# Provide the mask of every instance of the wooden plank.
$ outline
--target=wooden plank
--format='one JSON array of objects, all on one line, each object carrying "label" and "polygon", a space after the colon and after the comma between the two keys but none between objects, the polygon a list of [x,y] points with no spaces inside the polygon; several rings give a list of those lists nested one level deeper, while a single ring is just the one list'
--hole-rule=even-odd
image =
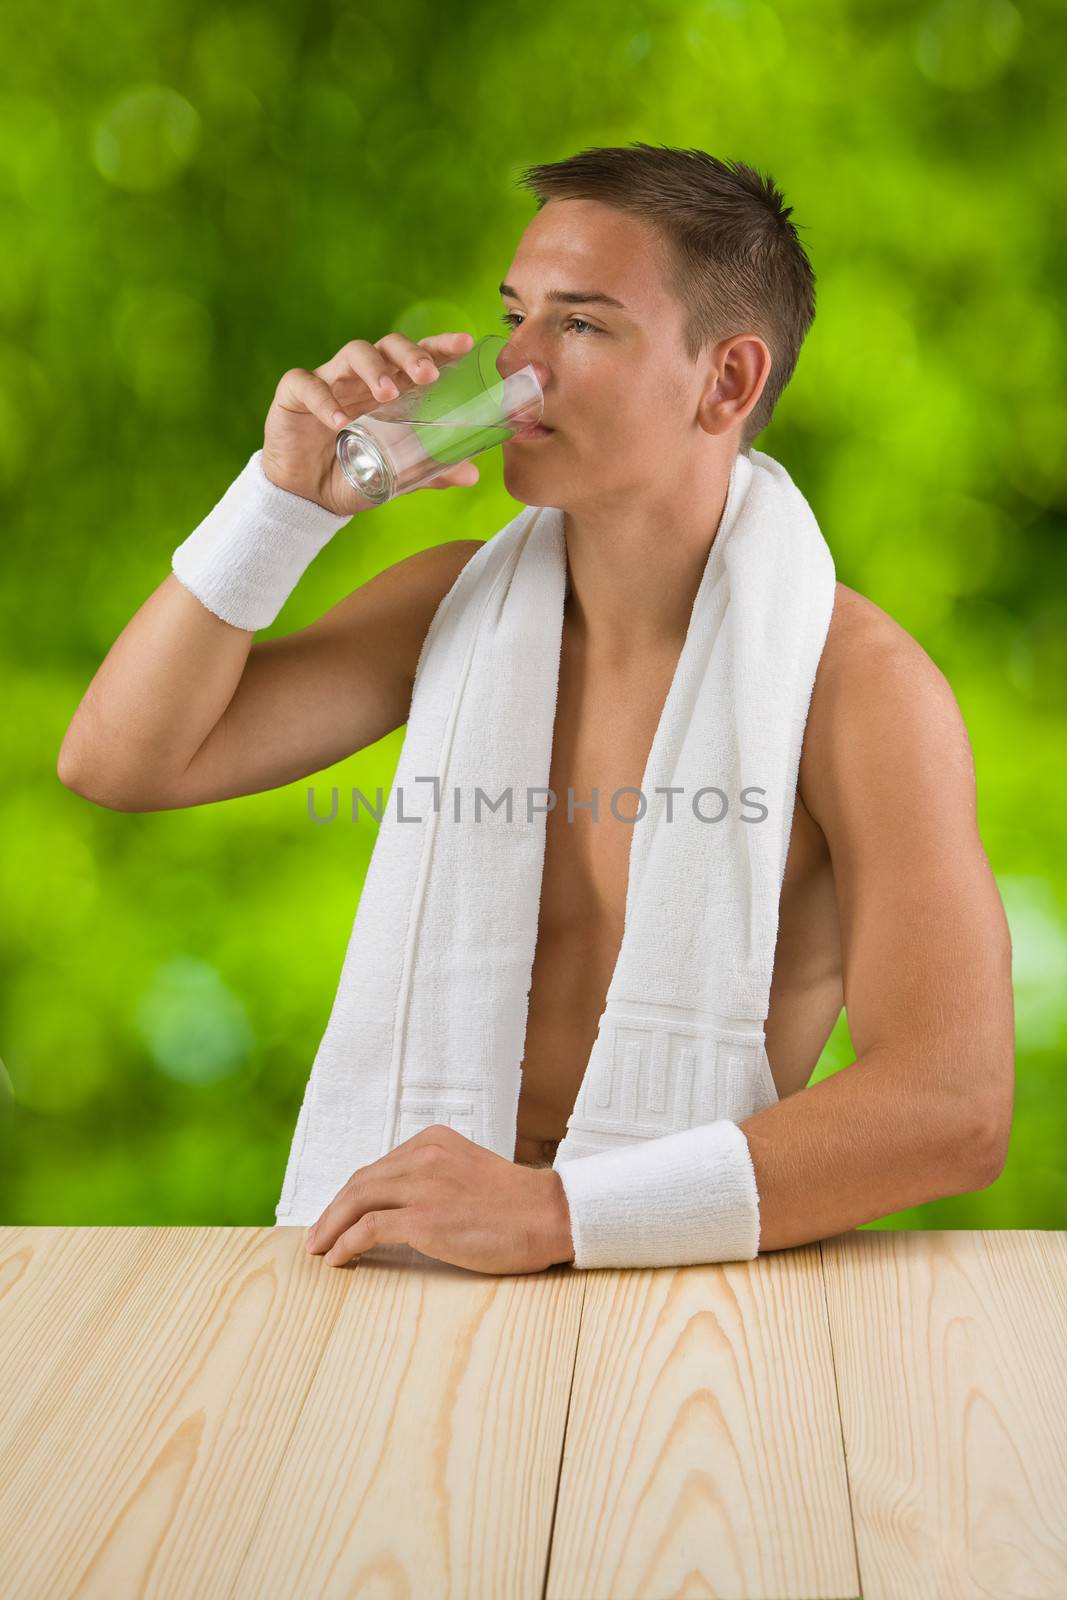
[{"label": "wooden plank", "polygon": [[378,1246],[349,1268],[316,1267],[338,1283],[343,1306],[233,1591],[231,1600],[263,1600],[264,1595],[351,1596],[402,1596],[409,1600],[541,1600],[585,1278],[561,1266],[538,1274],[492,1277],[461,1270],[402,1246]]},{"label": "wooden plank", "polygon": [[61,1403],[64,1383],[85,1349],[99,1341],[101,1324],[109,1322],[113,1301],[127,1292],[129,1280],[140,1272],[144,1254],[144,1229],[133,1228],[11,1227],[0,1228],[0,1494],[25,1450],[23,1440],[40,1427],[43,1406]]},{"label": "wooden plank", "polygon": [[840,1600],[859,1592],[819,1249],[813,1245],[759,1256],[755,1262],[589,1274],[548,1581],[547,1600],[633,1600],[637,1597],[711,1596],[752,1600]]},{"label": "wooden plank", "polygon": [[[53,1266],[63,1265],[62,1287],[77,1329],[44,1387],[34,1394],[3,1457],[0,1487],[4,1600],[38,1600],[42,1597],[197,1596],[199,1600],[227,1597],[346,1292],[341,1274],[321,1273],[321,1262],[306,1255],[301,1229],[173,1227],[137,1230],[142,1253],[139,1272],[128,1273],[128,1229],[54,1229]],[[22,1338],[39,1345],[55,1321],[41,1312],[23,1324]],[[105,1307],[100,1294],[100,1275],[121,1287]],[[78,1318],[81,1304],[91,1305],[91,1316]],[[107,1266],[109,1248],[120,1264]]]},{"label": "wooden plank", "polygon": [[1059,1600],[1067,1593],[1067,1385],[1064,1378],[1067,1325],[1067,1233],[1050,1231],[902,1232],[871,1230],[826,1241],[827,1288],[864,1600],[1022,1599]]}]

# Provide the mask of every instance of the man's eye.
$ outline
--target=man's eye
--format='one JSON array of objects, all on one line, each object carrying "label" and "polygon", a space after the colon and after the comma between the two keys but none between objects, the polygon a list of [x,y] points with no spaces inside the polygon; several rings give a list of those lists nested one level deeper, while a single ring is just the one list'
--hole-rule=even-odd
[{"label": "man's eye", "polygon": [[[592,333],[598,334],[603,331],[590,324],[583,319],[577,317],[573,317],[568,320],[570,324],[580,325]],[[503,313],[500,319],[509,327],[513,328],[517,325],[512,319],[519,315],[516,313]]]}]

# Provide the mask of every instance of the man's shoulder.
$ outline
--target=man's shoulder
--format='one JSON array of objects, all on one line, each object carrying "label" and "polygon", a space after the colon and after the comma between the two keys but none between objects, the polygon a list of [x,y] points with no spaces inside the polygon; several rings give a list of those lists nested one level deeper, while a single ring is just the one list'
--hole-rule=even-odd
[{"label": "man's shoulder", "polygon": [[424,622],[427,627],[429,620],[457,581],[463,569],[481,549],[485,541],[476,539],[458,539],[423,548],[401,565],[405,568],[405,583],[409,588],[414,602],[420,606],[420,614],[425,612]]},{"label": "man's shoulder", "polygon": [[[857,591],[837,581],[831,619],[815,685],[823,701],[838,700],[843,696],[850,704],[897,695],[939,695],[949,688],[946,677],[921,644],[885,610]],[[815,710],[816,694],[813,690],[812,706]]]},{"label": "man's shoulder", "polygon": [[973,771],[966,727],[952,687],[935,661],[914,637],[874,601],[838,582],[830,625],[812,693],[802,749],[800,787],[805,806],[812,812],[828,809],[829,789],[838,790],[847,771],[857,784],[853,797],[860,799],[859,779],[887,793],[897,784],[913,783],[917,774],[956,756],[963,774]]},{"label": "man's shoulder", "polygon": [[879,644],[892,641],[907,641],[919,648],[916,641],[892,616],[863,594],[838,581],[835,585],[835,596],[827,644],[827,650],[861,649],[864,644]]}]

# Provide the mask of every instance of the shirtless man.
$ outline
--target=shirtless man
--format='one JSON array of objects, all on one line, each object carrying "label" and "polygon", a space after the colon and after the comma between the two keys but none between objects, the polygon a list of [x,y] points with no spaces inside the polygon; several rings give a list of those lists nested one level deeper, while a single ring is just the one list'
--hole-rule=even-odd
[{"label": "shirtless man", "polygon": [[[761,1251],[806,1242],[938,1197],[988,1185],[1003,1168],[1012,1119],[1014,1046],[1010,940],[1001,901],[976,827],[974,770],[966,729],[948,682],[920,646],[877,606],[840,582],[805,728],[765,1043],[780,1101],[744,1122],[761,1197]],[[727,338],[696,363],[664,357],[679,340],[681,310],[665,284],[656,234],[647,221],[595,201],[563,198],[546,204],[525,230],[502,290],[511,332],[506,372],[532,361],[544,386],[547,439],[504,444],[505,485],[517,501],[565,508],[568,572],[546,848],[515,1153],[519,1167],[549,1168],[575,1101],[622,938],[632,824],[615,820],[607,799],[622,785],[639,786],[725,500],[732,461],[772,365],[766,341],[750,333]],[[65,786],[102,805],[133,812],[191,806],[271,789],[314,774],[406,723],[421,644],[438,605],[482,540],[439,543],[386,569],[303,630],[264,642],[213,615],[170,573],[122,632],[90,685],[65,737],[57,770]],[[417,369],[427,350],[445,359],[469,347],[469,335],[442,335],[417,344],[396,332],[373,344],[355,339],[313,374],[297,368],[282,379],[266,425],[262,468],[275,483],[340,513],[360,509],[332,459],[337,400],[354,416],[386,398],[375,380],[388,373],[402,386],[435,378]],[[809,1079],[844,1004],[857,1060],[811,1088]],[[478,481],[473,462],[440,473],[433,488]],[[598,820],[580,808],[567,822],[567,787],[578,803],[600,795]]]}]

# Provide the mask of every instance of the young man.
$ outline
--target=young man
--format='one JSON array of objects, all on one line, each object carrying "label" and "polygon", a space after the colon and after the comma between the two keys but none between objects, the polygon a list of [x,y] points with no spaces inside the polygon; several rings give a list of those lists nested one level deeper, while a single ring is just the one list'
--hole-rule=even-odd
[{"label": "young man", "polygon": [[[591,152],[533,172],[540,209],[525,231],[501,287],[510,334],[504,371],[534,364],[545,394],[545,437],[510,439],[503,448],[505,485],[519,503],[563,508],[567,582],[549,783],[555,795],[604,796],[640,782],[724,508],[735,458],[768,423],[814,314],[813,275],[774,185],[739,164],[643,147]],[[838,582],[803,734],[765,1035],[778,1102],[741,1121],[759,1193],[759,1250],[803,1244],[927,1200],[988,1185],[1003,1167],[1012,1118],[1014,1044],[1010,940],[1001,901],[977,830],[974,769],[966,729],[949,684],[921,647],[878,606]],[[260,791],[312,775],[406,722],[422,645],[439,606],[484,540],[437,545],[386,570],[299,633],[253,645],[254,626],[225,621],[170,574],[125,628],[88,689],[60,751],[60,780],[96,803],[130,811],[183,807]],[[435,1127],[418,1144],[427,1160],[415,1167],[408,1144],[356,1173],[325,1209],[311,1246],[334,1263],[390,1239],[479,1271],[518,1272],[573,1258],[565,1193],[552,1163],[583,1077],[623,932],[633,822],[559,805],[549,813],[513,1163]],[[373,345],[355,339],[318,371],[286,374],[268,418],[261,468],[271,494],[313,502],[343,522],[357,507],[332,461],[337,401],[352,416],[387,397],[380,376],[419,382],[418,358],[467,348],[463,335],[413,343],[396,333]],[[807,1087],[843,1004],[857,1057],[845,1071]],[[470,463],[439,476],[434,487],[478,481]],[[315,549],[334,531],[308,530]]]}]

